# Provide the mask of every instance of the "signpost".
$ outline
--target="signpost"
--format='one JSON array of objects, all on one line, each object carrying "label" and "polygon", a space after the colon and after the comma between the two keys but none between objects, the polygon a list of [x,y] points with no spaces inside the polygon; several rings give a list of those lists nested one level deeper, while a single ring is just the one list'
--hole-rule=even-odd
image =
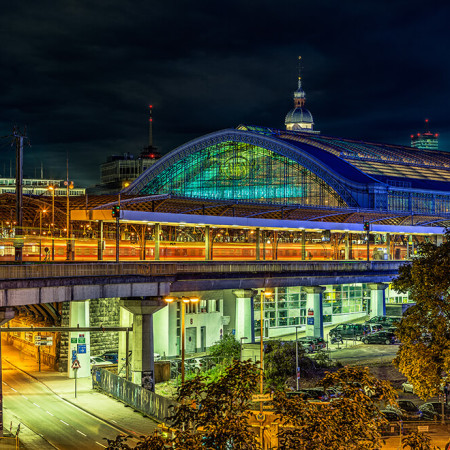
[{"label": "signpost", "polygon": [[72,366],[71,366],[74,371],[75,387],[75,398],[77,398],[77,372],[81,367],[80,363],[78,359],[75,359],[72,364]]},{"label": "signpost", "polygon": [[38,335],[34,337],[34,343],[38,348],[38,356],[39,372],[41,372],[41,346],[52,346],[53,344],[53,336],[44,336]]}]

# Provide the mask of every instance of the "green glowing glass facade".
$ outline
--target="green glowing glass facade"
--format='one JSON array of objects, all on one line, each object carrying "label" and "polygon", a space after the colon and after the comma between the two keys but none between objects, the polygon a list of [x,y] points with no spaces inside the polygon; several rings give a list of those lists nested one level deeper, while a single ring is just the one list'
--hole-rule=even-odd
[{"label": "green glowing glass facade", "polygon": [[287,157],[265,148],[248,143],[225,141],[191,152],[173,163],[150,180],[140,193],[144,194],[170,194],[183,197],[225,200],[259,201],[282,204],[320,205],[334,207],[343,207],[348,206],[337,192],[314,173]]}]

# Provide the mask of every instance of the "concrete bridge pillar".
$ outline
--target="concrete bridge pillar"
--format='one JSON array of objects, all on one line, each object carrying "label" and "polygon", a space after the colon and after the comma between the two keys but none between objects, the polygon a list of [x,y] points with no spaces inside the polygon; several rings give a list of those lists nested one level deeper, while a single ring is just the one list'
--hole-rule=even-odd
[{"label": "concrete bridge pillar", "polygon": [[306,305],[307,313],[306,336],[321,337],[323,338],[324,335],[323,330],[323,318],[322,295],[325,289],[324,287],[320,286],[310,286],[301,288],[307,293],[307,300]]},{"label": "concrete bridge pillar", "polygon": [[154,349],[153,326],[153,314],[162,308],[166,305],[161,297],[146,297],[142,299],[121,299],[120,304],[123,308],[133,314],[133,332],[130,340],[131,360],[131,381],[148,389],[154,391]]},{"label": "concrete bridge pillar", "polygon": [[385,290],[389,285],[382,283],[369,283],[368,286],[371,291],[370,302],[370,309],[369,313],[370,317],[381,316],[386,315]]},{"label": "concrete bridge pillar", "polygon": [[159,261],[160,259],[160,242],[161,224],[159,223],[155,223],[154,232],[155,232],[154,251],[154,257],[155,261]]},{"label": "concrete bridge pillar", "polygon": [[239,289],[231,291],[236,296],[235,311],[235,328],[236,332],[235,336],[237,340],[246,336],[249,341],[254,342],[254,318],[253,297],[258,294],[253,289]]},{"label": "concrete bridge pillar", "polygon": [[[72,361],[76,358],[79,362],[81,367],[77,371],[77,378],[86,377],[90,377],[90,332],[69,332],[69,351],[68,374],[69,378],[74,378],[75,374],[72,368]],[[69,311],[69,327],[90,327],[90,315],[89,300],[85,300],[83,301],[71,301]]]}]

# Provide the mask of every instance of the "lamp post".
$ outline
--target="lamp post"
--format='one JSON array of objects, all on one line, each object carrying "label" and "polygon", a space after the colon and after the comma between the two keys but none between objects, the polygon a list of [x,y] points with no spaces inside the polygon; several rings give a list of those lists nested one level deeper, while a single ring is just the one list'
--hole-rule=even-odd
[{"label": "lamp post", "polygon": [[74,188],[73,180],[72,182],[68,180],[63,182],[66,187],[66,237],[69,238],[70,236],[70,219],[69,198],[69,190]]},{"label": "lamp post", "polygon": [[52,235],[53,237],[54,229],[54,200],[55,190],[55,186],[51,185],[49,185],[48,188],[48,190],[50,190],[52,197],[52,224],[51,222],[52,230]]},{"label": "lamp post", "polygon": [[44,209],[39,211],[40,218],[39,225],[39,236],[41,236],[42,232],[42,215],[48,212],[46,211],[48,210]]},{"label": "lamp post", "polygon": [[185,323],[186,305],[190,303],[198,303],[200,299],[197,297],[180,297],[182,298],[174,297],[165,297],[164,299],[166,303],[171,304],[169,303],[177,302],[181,303],[181,382],[183,385],[185,378]]},{"label": "lamp post", "polygon": [[298,356],[298,336],[297,332],[298,328],[301,328],[301,326],[297,326],[295,327],[296,333],[296,388],[297,392],[299,390],[299,386],[300,370]]},{"label": "lamp post", "polygon": [[[263,354],[263,349],[264,327],[264,309],[263,305],[264,301],[264,297],[269,297],[273,295],[273,292],[269,291],[261,290],[260,303],[261,318],[260,319],[260,369],[261,367],[260,374],[260,394],[263,394],[263,375],[264,371]],[[262,406],[263,408],[262,402],[260,402],[260,411],[262,414]]]}]

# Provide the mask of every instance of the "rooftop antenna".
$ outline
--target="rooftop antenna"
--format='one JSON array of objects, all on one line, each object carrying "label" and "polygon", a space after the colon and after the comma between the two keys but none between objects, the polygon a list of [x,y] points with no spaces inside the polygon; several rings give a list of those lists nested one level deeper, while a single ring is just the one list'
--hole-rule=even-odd
[{"label": "rooftop antenna", "polygon": [[427,117],[425,120],[425,132],[428,133],[429,133],[429,120]]},{"label": "rooftop antenna", "polygon": [[149,105],[149,148],[152,148],[153,146],[153,139],[152,122],[153,122],[152,115],[152,105]]},{"label": "rooftop antenna", "polygon": [[43,167],[43,163],[41,160],[41,179],[45,178],[44,177]]},{"label": "rooftop antenna", "polygon": [[301,89],[301,71],[302,67],[301,62],[302,57],[300,56],[298,56],[298,89]]}]

